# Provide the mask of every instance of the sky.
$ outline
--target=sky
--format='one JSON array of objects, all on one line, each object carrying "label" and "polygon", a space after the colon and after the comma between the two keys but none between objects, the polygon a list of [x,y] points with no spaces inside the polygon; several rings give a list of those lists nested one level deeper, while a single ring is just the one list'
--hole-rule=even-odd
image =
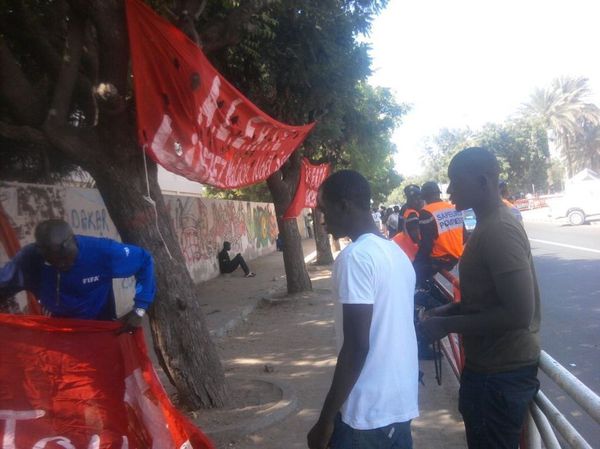
[{"label": "sky", "polygon": [[553,79],[562,76],[582,76],[588,78],[593,94],[592,101],[600,106],[600,0],[390,0],[389,5],[374,22],[370,38],[374,73],[370,81],[374,85],[389,87],[394,91],[397,101],[410,104],[412,108],[394,134],[393,140],[399,150],[395,158],[397,171],[406,176],[420,174],[422,167],[420,156],[426,139],[437,134],[440,129],[470,127],[476,129],[489,122],[501,122],[515,113],[535,89],[548,87]]}]

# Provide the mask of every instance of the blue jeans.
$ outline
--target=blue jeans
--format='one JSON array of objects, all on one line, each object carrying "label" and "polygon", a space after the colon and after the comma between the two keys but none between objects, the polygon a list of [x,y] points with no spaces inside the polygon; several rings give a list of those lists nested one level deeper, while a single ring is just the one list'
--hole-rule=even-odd
[{"label": "blue jeans", "polygon": [[341,419],[341,414],[338,414],[335,422],[334,432],[330,442],[330,449],[412,449],[412,439],[410,427],[410,421],[399,423],[394,423],[384,427],[370,430],[357,430],[344,423]]},{"label": "blue jeans", "polygon": [[465,369],[461,376],[459,399],[459,410],[463,417],[469,449],[517,449],[524,420],[529,405],[539,388],[539,382],[537,378],[537,366],[530,366],[511,371],[489,374],[476,372]]}]

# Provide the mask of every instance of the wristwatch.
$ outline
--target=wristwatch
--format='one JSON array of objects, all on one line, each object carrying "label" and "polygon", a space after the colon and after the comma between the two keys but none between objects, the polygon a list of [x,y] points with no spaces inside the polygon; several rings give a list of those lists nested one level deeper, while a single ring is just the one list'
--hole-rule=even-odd
[{"label": "wristwatch", "polygon": [[143,317],[145,315],[146,311],[145,309],[141,308],[135,308],[134,311],[139,317]]}]

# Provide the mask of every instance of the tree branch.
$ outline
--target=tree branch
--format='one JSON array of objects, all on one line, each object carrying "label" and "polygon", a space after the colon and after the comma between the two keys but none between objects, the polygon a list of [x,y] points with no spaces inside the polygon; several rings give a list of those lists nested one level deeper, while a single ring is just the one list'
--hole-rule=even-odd
[{"label": "tree branch", "polygon": [[[62,46],[64,29],[61,25],[68,14],[68,5],[63,1],[59,1],[51,8],[52,16],[45,17],[44,24],[40,23],[39,17],[23,2],[16,2],[14,9],[13,20],[1,22],[2,28],[8,30],[6,34],[11,36],[11,42],[18,43],[32,53],[31,57],[40,65],[44,66],[44,71],[48,76],[52,83],[58,78],[61,67],[61,57],[55,42],[60,41]],[[80,67],[80,73],[77,82],[75,96],[79,105],[82,106],[88,116],[93,116],[95,112],[92,91],[92,80],[97,79],[98,71],[97,43],[94,26],[88,20],[86,27],[82,59]],[[49,36],[58,36],[53,39]],[[40,122],[45,118],[41,117]]]},{"label": "tree branch", "polygon": [[207,0],[197,1],[199,0],[184,0],[176,2],[175,12],[171,12],[175,17],[175,25],[182,31],[192,40],[198,45],[201,46],[200,37],[196,29],[195,21],[198,19],[205,9],[207,5]]},{"label": "tree branch", "polygon": [[102,83],[111,84],[117,89],[118,95],[124,98],[127,92],[128,86],[129,51],[125,17],[124,1],[120,0],[69,0],[79,12],[92,20],[95,26],[97,38],[97,45],[99,65],[98,82]]},{"label": "tree branch", "polygon": [[9,140],[46,146],[49,146],[50,144],[45,135],[41,130],[28,126],[19,126],[8,124],[4,122],[0,122],[0,136],[1,136]]},{"label": "tree branch", "polygon": [[18,122],[29,125],[39,125],[43,120],[43,111],[42,106],[34,92],[34,90],[9,48],[3,41],[0,41],[0,99],[4,101],[9,107],[11,114]]},{"label": "tree branch", "polygon": [[243,39],[244,29],[243,25],[247,22],[250,17],[255,14],[267,5],[271,1],[267,0],[260,1],[251,1],[241,2],[239,7],[235,9],[222,21],[212,21],[200,34],[200,43],[205,53],[210,53],[218,51],[224,48],[238,44]]},{"label": "tree branch", "polygon": [[63,58],[63,63],[57,80],[51,105],[46,120],[45,126],[61,124],[65,124],[67,121],[73,94],[78,77],[81,58],[83,48],[84,30],[84,21],[77,15],[73,13],[70,17],[69,25]]}]

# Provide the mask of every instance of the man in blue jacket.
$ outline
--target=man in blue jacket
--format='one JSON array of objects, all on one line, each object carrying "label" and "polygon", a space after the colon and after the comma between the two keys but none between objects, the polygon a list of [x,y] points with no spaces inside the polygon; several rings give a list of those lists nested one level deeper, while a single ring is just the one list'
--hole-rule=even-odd
[{"label": "man in blue jacket", "polygon": [[132,332],[141,326],[142,319],[154,298],[156,288],[152,256],[145,250],[139,247],[127,244],[122,244],[109,239],[75,235],[69,225],[64,220],[52,219],[38,224],[35,230],[35,243],[26,246],[10,261],[0,269],[0,300],[11,296],[23,290],[31,291],[37,298],[46,313],[53,317],[104,320],[116,320],[115,304],[111,279],[136,276],[136,292],[133,309],[119,320],[124,324],[119,332]]}]

